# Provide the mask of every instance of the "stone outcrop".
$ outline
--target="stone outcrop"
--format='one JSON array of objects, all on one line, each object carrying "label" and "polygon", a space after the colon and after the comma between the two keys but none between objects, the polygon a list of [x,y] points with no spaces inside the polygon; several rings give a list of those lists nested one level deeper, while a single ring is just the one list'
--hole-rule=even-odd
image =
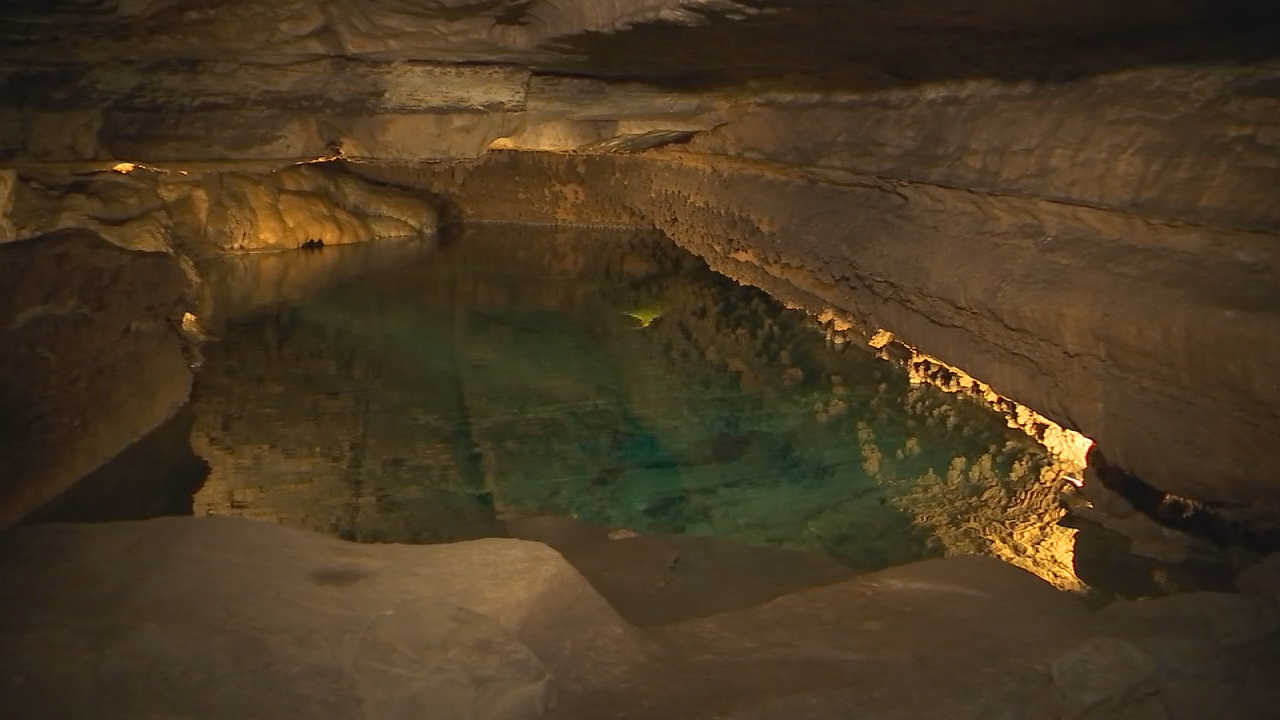
[{"label": "stone outcrop", "polygon": [[[369,183],[354,176],[303,165],[270,172],[191,175],[129,166],[82,176],[9,179],[5,229],[24,240],[0,245],[4,266],[0,297],[8,303],[6,331],[19,349],[6,355],[4,414],[12,426],[4,441],[11,443],[0,525],[12,524],[172,417],[189,395],[192,367],[200,363],[201,316],[208,322],[278,299],[289,283],[290,267],[268,261],[258,266],[267,270],[237,285],[241,294],[212,296],[201,273],[236,273],[234,263],[203,270],[204,258],[237,251],[292,249],[312,244],[333,245],[397,238],[421,238],[435,233],[436,215],[432,202],[406,192]],[[311,273],[312,282],[322,281],[326,273]],[[104,498],[112,506],[122,499]]]},{"label": "stone outcrop", "polygon": [[358,63],[337,59],[314,59],[283,65],[217,61],[158,61],[103,65],[45,65],[22,62],[0,69],[4,84],[16,89],[16,102],[0,110],[0,153],[46,163],[103,164],[116,158],[149,163],[173,162],[188,166],[194,163],[259,161],[286,163],[337,154],[357,158],[395,158],[401,161],[477,156],[495,139],[510,133],[523,109],[529,70],[513,67],[461,67],[427,63]]}]

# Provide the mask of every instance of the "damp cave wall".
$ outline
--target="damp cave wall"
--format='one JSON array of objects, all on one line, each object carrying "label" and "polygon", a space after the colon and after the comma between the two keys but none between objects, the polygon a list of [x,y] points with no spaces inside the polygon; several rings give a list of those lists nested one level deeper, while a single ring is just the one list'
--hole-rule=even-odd
[{"label": "damp cave wall", "polygon": [[[951,8],[932,3],[731,3],[694,12],[681,0],[530,3],[518,23],[495,22],[492,5],[294,2],[271,6],[231,0],[218,3],[17,3],[3,12],[18,41],[0,53],[0,197],[6,238],[26,238],[62,228],[92,227],[130,247],[133,220],[147,217],[147,247],[181,254],[219,233],[206,191],[234,171],[240,185],[292,163],[331,158],[347,164],[319,170],[426,193],[448,219],[654,226],[729,275],[814,312],[835,308],[869,332],[881,328],[1099,443],[1111,461],[1160,489],[1244,513],[1280,518],[1280,383],[1272,371],[1280,350],[1280,70],[1275,15],[1262,3],[1142,3],[1122,11],[1095,3],[1048,3],[1035,14],[997,3]],[[97,192],[98,173],[121,161],[148,163],[171,173],[162,181]],[[335,183],[290,187],[323,204]],[[173,172],[201,190],[175,194]]]}]

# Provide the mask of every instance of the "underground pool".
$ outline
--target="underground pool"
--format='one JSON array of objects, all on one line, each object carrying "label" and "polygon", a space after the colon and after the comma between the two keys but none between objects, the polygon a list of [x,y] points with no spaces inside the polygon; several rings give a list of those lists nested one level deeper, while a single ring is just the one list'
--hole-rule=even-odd
[{"label": "underground pool", "polygon": [[865,350],[835,343],[813,319],[711,271],[704,262],[651,232],[553,227],[467,225],[446,242],[415,240],[223,257],[204,269],[207,343],[194,397],[193,447],[210,465],[210,475],[195,497],[195,514],[250,516],[367,542],[435,543],[506,534],[511,522],[534,517],[569,517],[623,534],[715,536],[753,545],[818,551],[860,572],[948,554],[990,554],[1015,563],[1062,587],[1077,587],[1071,559],[1073,531],[1060,526],[1058,470],[1044,449],[979,403],[910,382],[903,369]]}]

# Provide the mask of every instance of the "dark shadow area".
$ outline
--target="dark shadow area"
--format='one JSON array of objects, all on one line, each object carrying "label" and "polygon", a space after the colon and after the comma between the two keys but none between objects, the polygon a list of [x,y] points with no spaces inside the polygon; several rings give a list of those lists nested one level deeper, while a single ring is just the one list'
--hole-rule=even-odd
[{"label": "dark shadow area", "polygon": [[1069,516],[1063,523],[1077,529],[1074,550],[1074,567],[1077,575],[1088,587],[1091,601],[1100,605],[1116,599],[1136,599],[1162,596],[1177,592],[1216,591],[1232,592],[1237,569],[1220,558],[1193,556],[1180,563],[1163,562],[1133,554],[1129,550],[1131,539],[1093,523]]},{"label": "dark shadow area", "polygon": [[534,65],[539,71],[648,82],[673,88],[695,90],[752,83],[776,83],[789,89],[864,90],[975,78],[1014,81],[1057,82],[1136,67],[1171,64],[1254,62],[1280,54],[1280,4],[1263,0],[1184,0],[1178,3],[1159,0],[1121,4],[1099,0],[1053,0],[1049,2],[922,0],[863,2],[844,0],[745,0],[739,3],[751,10],[735,19],[712,15],[696,27],[652,22],[617,33],[577,35],[556,46],[557,54]]},{"label": "dark shadow area", "polygon": [[1135,476],[1108,463],[1102,451],[1095,445],[1088,454],[1089,472],[1082,496],[1091,500],[1082,512],[1071,512],[1063,518],[1062,525],[1076,529],[1073,557],[1076,575],[1089,586],[1090,598],[1100,604],[1117,599],[1136,599],[1199,591],[1232,592],[1239,571],[1279,548],[1272,523],[1259,521],[1236,509],[1207,505],[1170,495],[1149,485]]},{"label": "dark shadow area", "polygon": [[1189,500],[1159,490],[1129,472],[1108,463],[1100,448],[1095,445],[1089,452],[1088,461],[1098,480],[1108,489],[1124,498],[1136,509],[1161,525],[1207,539],[1222,547],[1237,545],[1253,552],[1266,553],[1280,551],[1280,530],[1273,519],[1256,517],[1247,507],[1230,507]]},{"label": "dark shadow area", "polygon": [[195,417],[190,405],[186,405],[172,418],[129,446],[118,455],[27,517],[23,524],[66,522],[104,522],[142,520],[157,517],[191,515],[194,496],[208,476],[208,465],[193,452],[190,446],[190,436]]}]

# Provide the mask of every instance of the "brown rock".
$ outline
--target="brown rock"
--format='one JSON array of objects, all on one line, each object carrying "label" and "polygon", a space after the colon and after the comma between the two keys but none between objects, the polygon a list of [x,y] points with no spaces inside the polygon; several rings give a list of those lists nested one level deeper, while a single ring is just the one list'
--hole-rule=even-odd
[{"label": "brown rock", "polygon": [[1053,660],[1051,668],[1055,686],[1070,700],[1082,706],[1089,706],[1120,697],[1135,691],[1155,675],[1155,666],[1151,659],[1135,646],[1123,640],[1105,637],[1094,637]]},{"label": "brown rock", "polygon": [[1241,572],[1236,578],[1236,587],[1241,593],[1273,599],[1280,596],[1280,553],[1274,553]]},{"label": "brown rock", "polygon": [[0,357],[0,457],[4,458],[5,472],[0,484],[0,527],[8,526],[42,505],[174,415],[186,401],[192,381],[180,328],[187,280],[178,262],[171,254],[133,252],[111,244],[88,230],[66,230],[37,238],[0,245],[0,337],[7,349]]}]

